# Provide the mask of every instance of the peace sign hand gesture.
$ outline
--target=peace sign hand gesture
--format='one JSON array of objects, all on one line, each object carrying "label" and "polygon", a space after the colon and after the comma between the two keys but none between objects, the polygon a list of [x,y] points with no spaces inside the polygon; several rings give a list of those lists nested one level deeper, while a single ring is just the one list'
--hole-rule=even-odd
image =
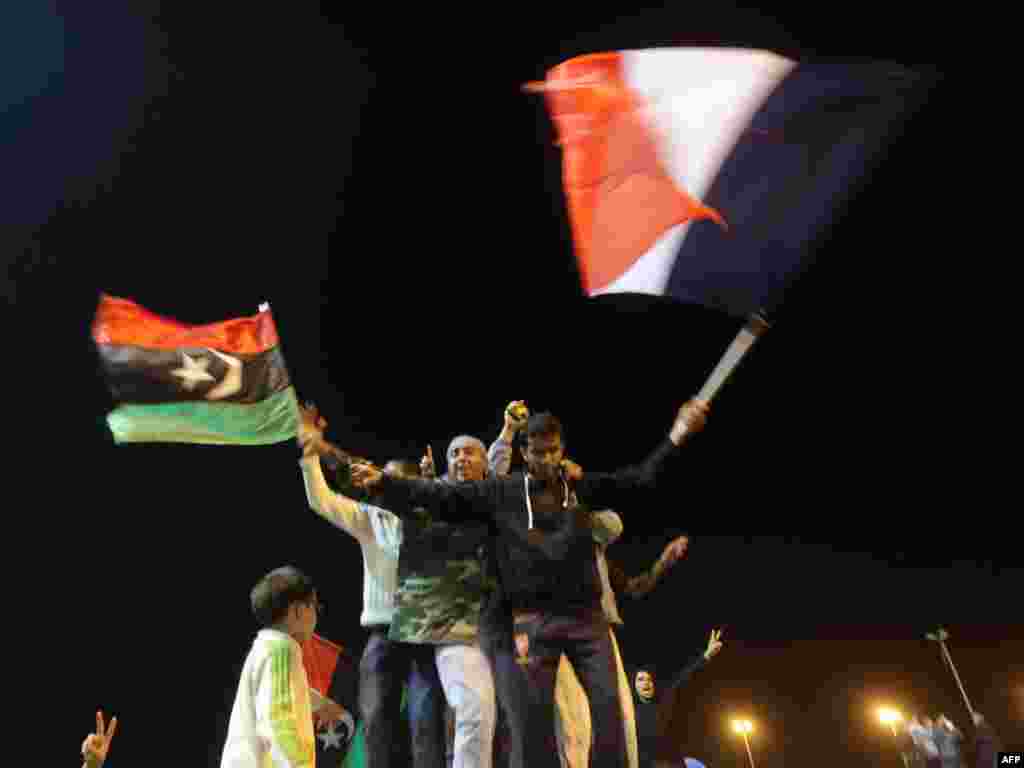
[{"label": "peace sign hand gesture", "polygon": [[710,635],[708,644],[704,654],[705,659],[709,660],[719,652],[723,646],[723,642],[721,640],[721,630],[717,630],[713,629]]},{"label": "peace sign hand gesture", "polygon": [[86,768],[101,768],[104,763],[117,727],[117,717],[112,717],[109,727],[105,726],[102,710],[96,712],[96,732],[87,736],[82,745],[82,751]]}]

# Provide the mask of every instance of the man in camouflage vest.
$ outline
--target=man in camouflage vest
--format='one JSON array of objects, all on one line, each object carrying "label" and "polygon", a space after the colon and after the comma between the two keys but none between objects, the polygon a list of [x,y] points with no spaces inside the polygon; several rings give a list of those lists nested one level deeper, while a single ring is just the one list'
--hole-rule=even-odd
[{"label": "man in camouflage vest", "polygon": [[[453,768],[491,768],[496,716],[496,700],[492,671],[476,640],[482,602],[492,587],[493,575],[486,572],[489,531],[485,524],[456,526],[432,520],[422,511],[419,517],[403,519],[401,545],[397,548],[398,576],[394,599],[395,610],[388,638],[403,643],[435,645],[436,668],[447,702],[454,712]],[[449,473],[438,482],[465,482],[485,479],[489,471],[485,449],[479,439],[461,435],[452,440],[448,450]],[[422,473],[414,462],[392,462],[384,469],[396,477],[416,477]]]}]

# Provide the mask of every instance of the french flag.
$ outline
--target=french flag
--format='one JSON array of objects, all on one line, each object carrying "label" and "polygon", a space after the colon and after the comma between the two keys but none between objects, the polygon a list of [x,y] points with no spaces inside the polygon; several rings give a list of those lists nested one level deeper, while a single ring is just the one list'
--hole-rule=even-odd
[{"label": "french flag", "polygon": [[[787,288],[827,243],[830,230],[902,132],[905,122],[923,102],[930,80],[898,65],[872,60],[829,60],[797,62],[768,51],[724,48],[668,48],[591,54],[574,58],[551,69],[543,82],[527,84],[526,90],[543,93],[563,154],[563,182],[582,285],[588,296],[621,292],[663,295],[721,310],[736,317],[769,316],[779,307]],[[897,211],[890,221],[878,222],[880,246],[884,245],[884,228],[901,225]]]}]

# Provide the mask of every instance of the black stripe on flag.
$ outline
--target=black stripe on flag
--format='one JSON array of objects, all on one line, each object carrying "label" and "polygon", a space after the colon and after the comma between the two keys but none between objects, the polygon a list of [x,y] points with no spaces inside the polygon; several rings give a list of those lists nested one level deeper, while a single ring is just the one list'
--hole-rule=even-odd
[{"label": "black stripe on flag", "polygon": [[283,356],[278,346],[259,354],[231,354],[214,352],[208,348],[182,348],[174,350],[159,350],[128,345],[101,345],[97,347],[109,390],[118,403],[156,403],[211,400],[220,402],[247,403],[259,402],[289,386],[290,381]]},{"label": "black stripe on flag", "polygon": [[351,714],[350,718],[318,732],[316,738],[316,766],[331,768],[340,768],[351,747],[358,720],[357,687],[357,671],[355,665],[347,654],[342,653],[337,662],[326,697],[339,704]]}]

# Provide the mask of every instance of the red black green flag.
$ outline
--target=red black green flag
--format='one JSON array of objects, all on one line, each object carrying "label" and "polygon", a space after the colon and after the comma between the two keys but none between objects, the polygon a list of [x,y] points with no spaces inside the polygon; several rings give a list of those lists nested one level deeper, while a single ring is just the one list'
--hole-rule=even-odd
[{"label": "red black green flag", "polygon": [[339,722],[321,728],[317,736],[316,755],[316,765],[332,768],[365,768],[365,741],[362,734],[362,724],[356,722],[358,669],[349,655],[341,647],[314,633],[302,646],[303,662],[310,686],[323,695],[344,707],[351,714]]},{"label": "red black green flag", "polygon": [[205,325],[188,325],[154,314],[130,300],[102,295],[91,330],[110,392],[118,406],[106,417],[116,443],[166,442],[243,445],[266,445],[296,438],[299,417],[296,398],[282,354],[277,330],[268,306],[264,304],[256,315]]}]

